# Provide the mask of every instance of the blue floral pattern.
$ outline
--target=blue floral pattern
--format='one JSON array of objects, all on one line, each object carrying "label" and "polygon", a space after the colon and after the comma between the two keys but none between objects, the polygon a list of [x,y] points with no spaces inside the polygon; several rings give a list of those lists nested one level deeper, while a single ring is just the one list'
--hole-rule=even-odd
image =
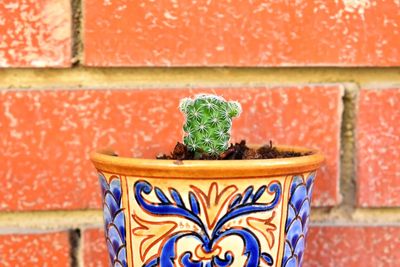
[{"label": "blue floral pattern", "polygon": [[[275,231],[277,224],[270,224],[275,215],[277,206],[282,204],[282,183],[277,180],[271,182],[267,185],[250,186],[246,185],[240,189],[234,185],[226,185],[221,192],[215,182],[210,185],[208,193],[192,185],[189,190],[182,194],[172,187],[162,189],[145,180],[132,181],[131,188],[132,192],[131,199],[137,206],[133,211],[132,217],[135,226],[131,230],[136,237],[136,244],[140,244],[140,254],[142,267],[172,267],[177,265],[191,267],[218,267],[237,266],[238,257],[245,260],[243,267],[274,266],[278,263],[283,267],[300,267],[302,264],[310,214],[312,189],[315,177],[315,171],[307,175],[296,175],[291,178],[290,187],[285,189],[289,194],[287,214],[281,216],[286,219],[284,230],[284,238],[282,261],[276,257],[261,238],[266,237],[277,236],[278,232],[273,233],[267,231]],[[108,247],[110,266],[115,267],[127,267],[126,232],[124,209],[122,202],[122,192],[120,176],[115,175],[107,178],[100,172],[99,177],[102,192],[106,242]],[[227,250],[221,252],[219,245],[232,237],[236,240],[241,240],[241,250],[234,252]],[[209,206],[213,196],[215,206],[221,213],[209,213],[213,206]],[[179,222],[190,222],[190,227],[181,227]],[[194,246],[189,248],[178,245],[188,242]],[[279,245],[271,239],[270,248]],[[156,217],[164,218],[161,223],[157,221]],[[147,215],[141,218],[141,213],[139,208]],[[157,233],[164,233],[158,237],[152,234]],[[241,224],[236,223],[241,221],[248,222]],[[151,249],[156,244],[157,250]],[[154,216],[153,222],[149,216]],[[173,219],[178,218],[178,223]]]},{"label": "blue floral pattern", "polygon": [[311,172],[305,179],[303,176],[294,176],[291,184],[288,208],[288,212],[285,229],[286,235],[285,246],[282,264],[283,267],[301,267],[305,248],[305,242],[307,234],[310,214],[312,189],[315,176],[315,172]]},{"label": "blue floral pattern", "polygon": [[[255,234],[249,229],[241,227],[226,227],[228,223],[243,216],[256,213],[270,211],[274,209],[281,199],[282,190],[280,182],[271,183],[269,186],[262,186],[255,190],[252,185],[248,187],[241,193],[234,195],[226,212],[219,217],[211,230],[199,215],[201,211],[198,198],[195,193],[189,191],[188,198],[191,205],[186,205],[178,191],[172,188],[170,189],[169,196],[159,188],[153,186],[148,182],[144,180],[140,180],[135,183],[134,188],[134,195],[137,203],[147,214],[151,214],[157,216],[174,216],[185,219],[195,224],[201,231],[179,231],[171,233],[164,241],[159,253],[144,264],[144,267],[174,267],[178,261],[182,266],[195,267],[221,267],[230,266],[234,260],[234,255],[228,251],[223,255],[214,255],[207,259],[193,260],[193,251],[186,251],[181,257],[177,257],[176,252],[176,247],[179,240],[185,238],[190,238],[201,245],[204,252],[211,254],[214,250],[219,241],[228,236],[237,236],[243,241],[244,247],[243,255],[247,257],[245,267],[254,267],[259,266],[261,261],[268,265],[272,265],[274,260],[270,254],[266,251],[261,251],[260,242]],[[266,192],[273,195],[272,201],[268,203],[259,202],[259,198]],[[146,196],[152,193],[154,193],[158,200],[157,202],[148,200]]]},{"label": "blue floral pattern", "polygon": [[121,183],[119,177],[112,177],[109,184],[105,177],[100,172],[99,177],[103,199],[103,212],[105,228],[105,233],[108,249],[110,262],[110,266],[115,267],[127,267],[127,260],[125,234],[125,221],[124,210],[122,206],[122,196]]}]

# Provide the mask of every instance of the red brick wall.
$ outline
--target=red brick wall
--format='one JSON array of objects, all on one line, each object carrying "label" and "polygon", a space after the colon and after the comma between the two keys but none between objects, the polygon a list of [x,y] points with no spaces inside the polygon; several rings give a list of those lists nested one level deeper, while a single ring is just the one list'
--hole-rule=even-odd
[{"label": "red brick wall", "polygon": [[100,193],[94,169],[88,159],[88,153],[96,147],[113,146],[126,154],[149,157],[169,150],[181,136],[179,125],[182,117],[176,109],[180,98],[200,92],[215,92],[231,99],[240,99],[244,110],[243,115],[235,121],[233,140],[245,138],[252,143],[262,143],[271,140],[276,143],[310,146],[321,149],[328,159],[318,178],[313,201],[313,222],[308,241],[305,266],[400,266],[400,19],[400,2],[396,0],[282,1],[183,1],[33,0],[6,0],[0,3],[0,131],[0,266],[107,266],[107,259],[101,226],[102,222]]}]

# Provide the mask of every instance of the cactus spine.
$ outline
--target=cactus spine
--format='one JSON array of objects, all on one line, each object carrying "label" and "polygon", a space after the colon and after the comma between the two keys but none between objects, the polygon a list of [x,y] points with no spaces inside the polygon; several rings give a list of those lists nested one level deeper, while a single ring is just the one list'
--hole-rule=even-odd
[{"label": "cactus spine", "polygon": [[235,101],[227,101],[221,97],[214,95],[203,94],[195,96],[195,99],[187,98],[182,99],[180,103],[180,110],[185,114],[186,120],[183,129],[185,133],[183,140],[184,144],[191,150],[196,152],[207,153],[211,155],[217,155],[228,148],[232,123],[232,118],[240,116],[241,111],[241,107],[239,103]]}]

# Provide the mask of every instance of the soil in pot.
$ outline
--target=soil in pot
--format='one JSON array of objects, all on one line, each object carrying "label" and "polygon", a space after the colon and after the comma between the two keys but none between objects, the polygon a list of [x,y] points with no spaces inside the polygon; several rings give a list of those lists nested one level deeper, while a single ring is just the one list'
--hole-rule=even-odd
[{"label": "soil in pot", "polygon": [[169,155],[165,154],[160,154],[156,159],[183,160],[225,160],[268,159],[285,158],[305,156],[311,153],[303,153],[292,151],[282,151],[278,150],[274,145],[273,147],[272,141],[268,144],[262,146],[258,148],[251,148],[246,145],[246,141],[242,140],[241,142],[233,144],[225,151],[217,156],[213,156],[206,153],[195,153],[189,150],[185,144],[178,142],[173,151]]}]

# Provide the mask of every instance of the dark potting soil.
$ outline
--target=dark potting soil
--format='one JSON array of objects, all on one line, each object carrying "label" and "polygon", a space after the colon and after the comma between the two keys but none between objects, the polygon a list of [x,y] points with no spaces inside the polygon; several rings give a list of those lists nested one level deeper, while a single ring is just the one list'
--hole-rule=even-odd
[{"label": "dark potting soil", "polygon": [[276,147],[272,145],[272,142],[256,149],[247,147],[245,139],[239,143],[231,144],[229,148],[224,152],[216,156],[213,156],[206,153],[196,153],[188,150],[187,146],[183,144],[178,142],[173,150],[170,155],[162,154],[156,157],[158,159],[181,160],[223,160],[258,159],[266,159],[283,158],[298,157],[302,156],[309,155],[309,153],[303,153],[291,151],[279,151]]}]

